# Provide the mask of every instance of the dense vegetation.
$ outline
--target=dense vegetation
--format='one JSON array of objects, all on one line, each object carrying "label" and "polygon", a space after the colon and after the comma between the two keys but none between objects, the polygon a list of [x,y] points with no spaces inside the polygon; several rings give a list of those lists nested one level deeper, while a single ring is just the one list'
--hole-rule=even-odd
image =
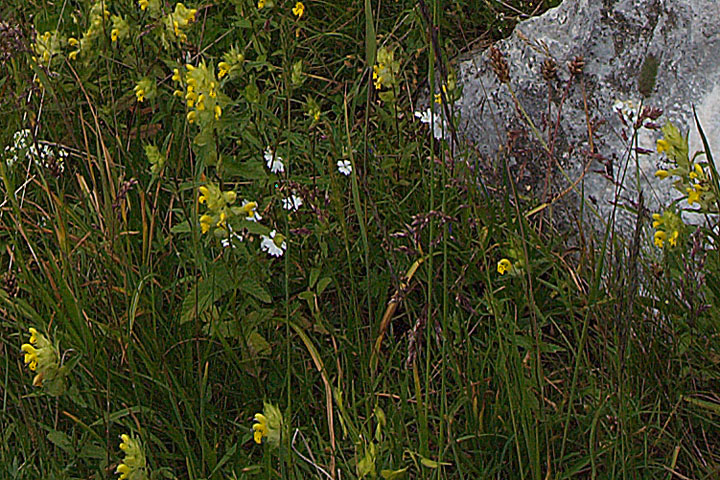
[{"label": "dense vegetation", "polygon": [[[560,230],[549,208],[517,188],[513,170],[520,160],[511,147],[494,158],[483,157],[463,141],[452,107],[463,93],[456,79],[458,56],[509,34],[514,23],[560,2],[492,1],[188,0],[188,6],[168,0],[8,0],[0,8],[0,251],[0,339],[2,386],[0,479],[434,478],[716,478],[720,475],[719,291],[717,236],[718,178],[710,154],[688,152],[686,126],[666,125],[658,113],[620,105],[631,141],[639,127],[658,131],[659,181],[674,181],[680,197],[660,213],[635,209],[635,232],[616,233],[611,221],[597,230],[578,221],[570,231]],[[522,157],[550,165],[542,138],[536,138]],[[700,228],[683,223],[683,211],[698,208],[706,220]],[[498,50],[491,59],[501,80],[505,61]],[[532,120],[520,118],[532,140]]]}]

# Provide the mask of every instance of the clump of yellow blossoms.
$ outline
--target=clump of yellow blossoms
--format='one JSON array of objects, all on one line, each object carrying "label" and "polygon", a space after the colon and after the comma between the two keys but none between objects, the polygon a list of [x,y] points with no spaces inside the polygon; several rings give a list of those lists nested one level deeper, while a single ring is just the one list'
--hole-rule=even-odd
[{"label": "clump of yellow blossoms", "polygon": [[139,6],[142,11],[149,11],[150,14],[156,16],[160,11],[160,0],[139,0],[138,3]]},{"label": "clump of yellow blossoms", "polygon": [[257,202],[243,201],[241,206],[232,206],[237,200],[237,194],[233,191],[221,191],[219,187],[212,183],[207,183],[206,185],[199,187],[200,195],[198,199],[199,203],[205,205],[207,208],[206,212],[200,216],[200,224],[203,235],[211,230],[217,238],[227,238],[232,230],[228,222],[234,219],[249,221],[256,221],[261,219],[256,211],[257,207]]},{"label": "clump of yellow blossoms", "polygon": [[235,72],[241,69],[245,59],[245,57],[243,53],[239,51],[237,47],[233,47],[223,55],[223,60],[218,63],[218,73],[217,78],[221,79],[227,75],[231,78]]},{"label": "clump of yellow blossoms", "polygon": [[[67,42],[73,48],[78,47],[67,56],[71,60],[76,59],[79,53],[91,50],[92,45],[100,36],[104,35],[105,29],[104,24],[110,17],[110,12],[105,7],[108,1],[99,0],[94,3],[89,12],[89,27],[83,34],[80,40],[71,37]],[[120,25],[118,22],[118,30],[116,38],[120,38]]]},{"label": "clump of yellow blossoms", "polygon": [[59,375],[59,354],[57,349],[47,337],[40,333],[34,328],[29,329],[30,334],[29,343],[21,345],[21,351],[24,352],[24,362],[28,365],[30,370],[37,373],[33,380],[33,385],[38,387],[42,386],[44,380],[53,380]]},{"label": "clump of yellow blossoms", "polygon": [[184,99],[188,111],[187,118],[189,123],[197,123],[203,126],[220,119],[222,112],[222,107],[221,103],[225,103],[225,99],[218,92],[218,82],[212,68],[208,68],[204,61],[196,67],[187,63],[183,76],[179,68],[174,70],[172,80],[181,84],[181,89],[175,90],[174,94]]},{"label": "clump of yellow blossoms", "polygon": [[275,406],[269,403],[265,402],[263,412],[255,414],[252,428],[254,441],[258,444],[267,443],[275,446],[279,444],[283,425],[283,419],[280,410]]},{"label": "clump of yellow blossoms", "polygon": [[131,437],[126,434],[121,434],[122,443],[118,446],[124,453],[124,457],[123,462],[118,465],[115,472],[120,475],[119,480],[148,480],[146,458],[140,440],[136,437]]},{"label": "clump of yellow blossoms", "polygon": [[49,66],[52,58],[60,52],[60,49],[64,39],[55,31],[47,31],[41,35],[37,35],[35,42],[31,45],[33,53],[32,60],[37,63],[42,65]]},{"label": "clump of yellow blossoms", "polygon": [[384,46],[379,48],[377,55],[377,59],[376,63],[373,67],[373,81],[376,90],[380,91],[379,97],[384,101],[389,102],[394,100],[395,96],[395,92],[397,85],[397,75],[399,74],[400,62],[394,59],[394,50],[388,48]]},{"label": "clump of yellow blossoms", "polygon": [[191,23],[195,21],[195,14],[197,13],[197,9],[189,9],[182,3],[177,3],[173,12],[164,17],[162,22],[170,39],[182,42],[188,41],[185,31]]},{"label": "clump of yellow blossoms", "polygon": [[666,244],[671,247],[675,247],[679,244],[679,239],[684,229],[684,224],[681,218],[674,212],[670,210],[665,210],[662,214],[656,213],[652,215],[653,221],[652,227],[657,230],[654,235],[654,244],[660,248],[666,248]]},{"label": "clump of yellow blossoms", "polygon": [[696,155],[690,160],[687,136],[683,136],[677,128],[669,121],[662,128],[663,138],[657,140],[657,152],[665,154],[668,160],[673,168],[656,170],[655,176],[662,180],[669,177],[674,177],[673,187],[685,196],[690,206],[698,204],[703,212],[708,212],[715,203],[715,195],[712,190],[710,175],[705,171],[706,163],[695,162]]},{"label": "clump of yellow blossoms", "polygon": [[155,82],[147,77],[145,77],[139,81],[134,88],[134,92],[136,96],[137,102],[144,102],[145,98],[150,99],[154,98],[157,92],[157,88]]},{"label": "clump of yellow blossoms", "polygon": [[121,16],[117,15],[113,15],[111,18],[112,22],[111,35],[110,34],[111,42],[115,43],[125,38],[129,35],[130,31],[130,27],[126,20]]}]

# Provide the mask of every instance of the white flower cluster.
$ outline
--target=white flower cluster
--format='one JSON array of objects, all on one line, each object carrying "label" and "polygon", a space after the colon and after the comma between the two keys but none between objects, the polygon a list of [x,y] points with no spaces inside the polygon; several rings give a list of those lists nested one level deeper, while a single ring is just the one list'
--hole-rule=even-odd
[{"label": "white flower cluster", "polygon": [[264,159],[268,168],[269,168],[271,172],[276,174],[284,172],[284,165],[281,157],[275,154],[269,145],[264,152]]},{"label": "white flower cluster", "polygon": [[[613,105],[613,110],[622,116],[629,124],[632,128],[636,124],[639,114],[641,113],[640,106],[631,100],[620,100],[616,99]],[[642,126],[645,126],[653,121],[650,119],[645,119]]]},{"label": "white flower cluster", "polygon": [[43,167],[48,168],[52,166],[61,172],[64,171],[64,160],[69,154],[63,149],[58,149],[57,155],[47,143],[34,142],[31,133],[29,129],[23,129],[14,133],[13,138],[13,144],[5,147],[4,152],[4,159],[8,167],[12,167],[12,165],[23,160],[30,160]]}]

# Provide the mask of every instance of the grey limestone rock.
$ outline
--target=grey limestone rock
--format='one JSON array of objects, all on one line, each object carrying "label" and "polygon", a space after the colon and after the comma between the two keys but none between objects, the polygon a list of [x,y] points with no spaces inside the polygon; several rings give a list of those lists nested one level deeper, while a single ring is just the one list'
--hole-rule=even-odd
[{"label": "grey limestone rock", "polygon": [[[663,159],[654,150],[659,131],[642,128],[638,134],[638,146],[654,152],[635,156],[621,132],[632,135],[632,128],[623,124],[614,106],[620,100],[662,109],[664,113],[657,121],[659,125],[670,119],[684,132],[690,131],[690,152],[701,149],[692,114],[693,104],[717,159],[720,155],[720,2],[713,0],[565,0],[560,6],[519,24],[509,38],[495,44],[509,63],[512,88],[520,103],[547,141],[548,126],[555,123],[566,83],[570,76],[567,64],[579,55],[584,58],[583,79],[589,116],[596,128],[594,143],[596,156],[589,156],[588,128],[580,80],[573,81],[562,106],[555,155],[570,179],[577,180],[586,169],[582,184],[586,197],[594,202],[601,217],[608,218],[615,197],[628,204],[637,200],[638,184],[643,191],[646,206],[657,206],[678,197],[668,181],[660,182],[652,176]],[[491,68],[488,52],[479,52],[460,64],[459,79],[463,86],[463,96],[457,105],[462,133],[491,159],[506,142],[508,126],[523,124],[529,130],[506,85],[500,84]],[[638,75],[645,60],[651,56],[657,58],[659,67],[653,91],[644,100],[638,89]],[[553,85],[554,93],[549,97],[550,88],[540,72],[546,57],[556,61],[558,79]],[[554,174],[556,192],[568,186],[568,182],[557,170]],[[546,168],[547,159],[537,158],[536,162]],[[588,169],[586,162],[594,157]]]}]

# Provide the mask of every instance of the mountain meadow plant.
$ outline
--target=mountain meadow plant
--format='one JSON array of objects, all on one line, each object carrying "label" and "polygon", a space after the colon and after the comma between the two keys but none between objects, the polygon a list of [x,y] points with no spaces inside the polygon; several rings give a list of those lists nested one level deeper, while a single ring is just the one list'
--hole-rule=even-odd
[{"label": "mountain meadow plant", "polygon": [[[720,473],[720,390],[718,176],[707,141],[691,153],[686,131],[694,128],[705,138],[701,125],[676,125],[639,106],[622,103],[629,143],[646,127],[658,138],[651,154],[659,166],[654,182],[672,183],[678,197],[667,205],[635,203],[635,232],[624,238],[610,223],[598,232],[580,220],[565,229],[548,207],[565,194],[539,199],[518,185],[515,171],[523,154],[550,170],[564,143],[535,138],[521,154],[519,142],[488,158],[463,139],[456,106],[463,96],[456,62],[476,38],[487,44],[509,34],[516,22],[559,4],[557,0],[539,2],[272,0],[77,0],[65,2],[6,0],[0,8],[0,337],[1,358],[0,479],[417,479],[716,478]],[[509,88],[513,81],[506,59],[498,49],[492,63]],[[527,139],[539,132],[540,119],[521,117]],[[584,64],[581,57],[572,62],[571,82],[580,78]],[[557,66],[549,58],[542,70],[548,85]]]}]

